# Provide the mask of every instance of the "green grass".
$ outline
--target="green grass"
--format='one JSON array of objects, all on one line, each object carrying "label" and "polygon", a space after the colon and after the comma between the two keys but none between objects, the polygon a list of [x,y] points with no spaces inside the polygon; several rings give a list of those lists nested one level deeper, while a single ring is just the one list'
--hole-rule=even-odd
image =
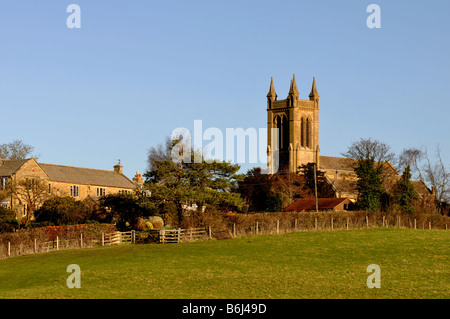
[{"label": "green grass", "polygon": [[[127,245],[52,252],[0,260],[0,298],[204,298],[219,298],[224,299],[247,298],[444,298],[450,298],[449,244],[450,232],[442,230],[370,229],[327,232],[302,232],[278,235],[244,237],[231,240],[159,245]],[[81,288],[69,289],[65,283],[69,274],[65,271],[69,264],[78,264],[81,269]],[[365,283],[370,274],[365,271],[369,264],[378,264],[381,269],[381,289],[369,289]]]}]

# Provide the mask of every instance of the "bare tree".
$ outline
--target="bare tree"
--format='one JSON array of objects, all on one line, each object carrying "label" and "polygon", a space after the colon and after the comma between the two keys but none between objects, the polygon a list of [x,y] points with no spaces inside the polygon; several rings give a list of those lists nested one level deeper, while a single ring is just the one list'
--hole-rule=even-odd
[{"label": "bare tree", "polygon": [[389,161],[390,163],[395,162],[395,154],[391,151],[390,146],[384,143],[370,138],[366,139],[361,138],[360,140],[351,144],[348,148],[347,152],[342,154],[345,157],[354,159],[359,160],[372,160],[381,164],[381,163]]},{"label": "bare tree", "polygon": [[[0,144],[0,158],[5,159],[16,160],[29,158],[34,150],[34,147],[30,145],[24,143],[23,141],[19,140],[14,140],[14,141],[10,143]],[[36,158],[39,157],[35,155],[32,157]]]},{"label": "bare tree", "polygon": [[397,169],[403,172],[408,165],[411,169],[412,175],[418,175],[412,177],[417,178],[420,180],[424,180],[423,178],[422,171],[420,163],[425,158],[425,153],[423,150],[413,147],[407,149],[404,149],[399,156],[398,161],[398,165]]},{"label": "bare tree", "polygon": [[148,151],[147,159],[148,167],[148,171],[152,171],[154,169],[154,165],[156,161],[163,161],[168,160],[170,159],[171,151],[173,144],[173,143],[170,137],[166,137],[164,144],[161,143],[156,146],[152,146]]},{"label": "bare tree", "polygon": [[34,215],[34,213],[50,196],[49,192],[48,187],[44,181],[34,178],[28,179],[22,179],[18,181],[13,180],[8,184],[7,191],[19,204],[20,210],[24,215],[21,221],[26,228],[31,221]]},{"label": "bare tree", "polygon": [[436,148],[435,155],[436,157],[434,162],[431,161],[426,151],[425,150],[426,165],[425,163],[424,173],[426,181],[432,186],[435,191],[438,203],[450,202],[450,172],[442,160],[440,148],[438,145]]}]

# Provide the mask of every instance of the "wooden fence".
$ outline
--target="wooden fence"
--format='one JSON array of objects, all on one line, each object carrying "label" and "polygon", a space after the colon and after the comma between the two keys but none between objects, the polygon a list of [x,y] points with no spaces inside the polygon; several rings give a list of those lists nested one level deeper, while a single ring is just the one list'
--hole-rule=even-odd
[{"label": "wooden fence", "polygon": [[148,236],[152,241],[160,243],[177,243],[189,241],[193,241],[205,239],[211,237],[211,233],[210,229],[202,228],[197,228],[183,229],[169,229],[155,230],[148,232]]},{"label": "wooden fence", "polygon": [[193,228],[189,229],[170,229],[156,230],[148,232],[139,232],[133,231],[123,232],[101,233],[100,238],[85,238],[82,233],[76,238],[59,238],[58,236],[52,241],[39,242],[35,239],[31,241],[16,243],[7,242],[0,245],[0,258],[46,252],[69,249],[85,248],[99,246],[104,246],[126,244],[133,244],[142,242],[175,243],[200,240],[211,238],[212,234],[211,229],[201,228]]},{"label": "wooden fence", "polygon": [[6,243],[5,247],[0,247],[0,258],[45,252],[60,250],[82,248],[86,248],[90,247],[126,244],[136,243],[136,231],[121,232],[117,231],[110,233],[101,233],[100,238],[85,238],[81,232],[78,238],[71,238],[69,239],[56,237],[55,240],[43,242],[38,242],[37,238],[30,242],[24,242],[12,244],[10,241]]}]

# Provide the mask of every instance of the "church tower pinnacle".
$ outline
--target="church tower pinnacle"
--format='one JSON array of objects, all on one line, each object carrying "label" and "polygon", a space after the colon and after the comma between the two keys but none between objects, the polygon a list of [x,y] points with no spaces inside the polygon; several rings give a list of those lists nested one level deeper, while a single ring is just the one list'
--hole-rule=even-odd
[{"label": "church tower pinnacle", "polygon": [[313,77],[313,80],[311,92],[309,95],[310,100],[313,101],[318,100],[319,96],[316,86],[315,77]]},{"label": "church tower pinnacle", "polygon": [[293,78],[291,81],[290,89],[288,95],[287,100],[290,101],[290,106],[293,106],[297,104],[297,101],[299,97],[299,92],[297,88],[297,84],[296,82],[295,75],[294,73]]},{"label": "church tower pinnacle", "polygon": [[273,102],[277,100],[277,95],[275,91],[273,80],[273,77],[271,77],[271,81],[269,91],[267,95],[267,107],[270,109],[273,103]]}]

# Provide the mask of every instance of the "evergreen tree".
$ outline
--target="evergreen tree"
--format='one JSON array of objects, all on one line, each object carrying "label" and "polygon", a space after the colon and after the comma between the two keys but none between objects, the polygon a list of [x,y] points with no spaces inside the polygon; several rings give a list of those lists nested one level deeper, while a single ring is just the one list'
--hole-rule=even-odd
[{"label": "evergreen tree", "polygon": [[323,171],[317,170],[314,174],[314,169],[315,163],[310,163],[299,166],[299,170],[305,178],[305,187],[310,190],[313,195],[315,194],[315,188],[317,182],[317,194],[318,198],[331,198],[335,197],[335,192],[330,184],[327,180]]},{"label": "evergreen tree", "polygon": [[207,160],[199,153],[194,151],[187,159],[191,158],[188,162],[184,156],[182,162],[175,162],[172,158],[172,149],[180,142],[176,140],[171,144],[166,144],[165,155],[158,157],[158,151],[152,152],[151,161],[149,156],[149,170],[143,175],[147,178],[145,188],[150,191],[152,200],[160,204],[166,202],[172,202],[176,206],[179,224],[182,224],[185,207],[195,203],[199,209],[206,205],[214,206],[217,208],[227,210],[231,209],[241,211],[246,209],[247,204],[236,191],[238,187],[238,183],[244,176],[238,173],[240,165],[214,160]]},{"label": "evergreen tree", "polygon": [[356,160],[354,170],[358,178],[357,185],[358,197],[357,206],[361,209],[375,211],[380,209],[387,196],[383,190],[384,180],[393,173],[389,169],[387,163],[395,160],[395,154],[390,150],[390,146],[380,141],[369,139],[361,139],[353,143],[348,148],[347,152],[342,154],[348,158]]},{"label": "evergreen tree", "polygon": [[410,213],[410,214],[414,213],[414,202],[418,197],[418,196],[410,180],[411,178],[410,167],[411,166],[407,165],[401,177],[396,184],[394,188],[394,196],[395,203],[399,205],[400,209],[404,212]]},{"label": "evergreen tree", "polygon": [[358,160],[358,165],[355,169],[355,174],[356,172],[358,178],[357,185],[358,196],[357,205],[360,209],[372,211],[373,212],[379,209],[381,204],[381,200],[383,192],[382,187],[383,180],[382,179],[382,171],[379,167],[375,167],[375,163],[373,159]]}]

